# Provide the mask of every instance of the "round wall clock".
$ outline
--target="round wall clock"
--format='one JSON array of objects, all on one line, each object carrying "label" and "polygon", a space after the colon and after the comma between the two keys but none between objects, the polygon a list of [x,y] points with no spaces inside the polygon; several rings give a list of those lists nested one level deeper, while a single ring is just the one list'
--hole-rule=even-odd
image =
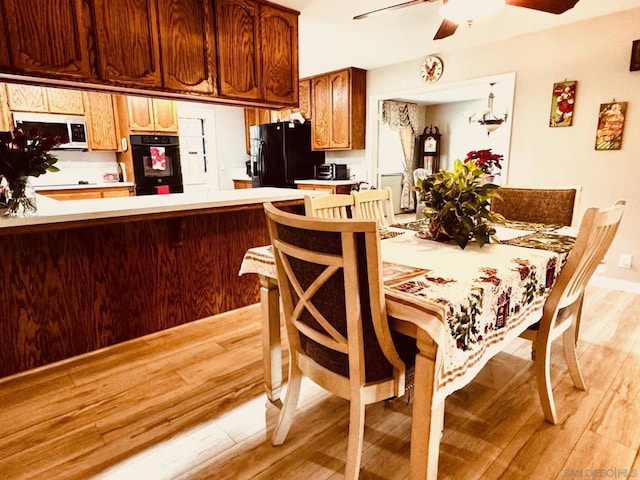
[{"label": "round wall clock", "polygon": [[422,64],[420,71],[421,77],[424,81],[428,83],[432,83],[437,81],[441,78],[443,71],[444,66],[442,61],[439,57],[431,55],[427,57]]}]

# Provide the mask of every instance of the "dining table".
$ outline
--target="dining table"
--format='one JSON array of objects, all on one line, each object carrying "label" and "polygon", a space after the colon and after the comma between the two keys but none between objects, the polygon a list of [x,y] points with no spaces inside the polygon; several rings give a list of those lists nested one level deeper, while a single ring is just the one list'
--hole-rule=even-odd
[{"label": "dining table", "polygon": [[[496,232],[493,242],[480,246],[471,241],[463,250],[454,242],[430,240],[424,234],[427,227],[423,220],[379,228],[386,311],[392,329],[417,339],[417,351],[414,376],[409,478],[413,480],[436,479],[440,441],[444,422],[444,406],[446,397],[469,383],[489,360],[542,317],[544,304],[575,241],[576,230],[569,227],[513,222],[494,225]],[[280,312],[276,265],[272,246],[266,245],[249,249],[244,255],[239,274],[257,273],[260,283],[260,293],[265,391],[270,401],[277,406],[281,406],[282,365]]]}]

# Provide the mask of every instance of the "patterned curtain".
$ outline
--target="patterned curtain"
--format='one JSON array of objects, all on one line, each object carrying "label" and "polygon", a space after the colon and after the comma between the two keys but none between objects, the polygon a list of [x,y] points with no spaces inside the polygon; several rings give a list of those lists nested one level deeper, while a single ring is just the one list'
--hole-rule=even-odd
[{"label": "patterned curtain", "polygon": [[413,210],[415,207],[415,195],[411,189],[413,182],[415,140],[418,134],[418,113],[419,107],[417,104],[393,101],[384,101],[382,108],[382,123],[389,125],[392,130],[399,132],[400,140],[404,156],[403,167],[403,176],[401,184],[402,188],[401,193],[400,206],[402,210]]}]

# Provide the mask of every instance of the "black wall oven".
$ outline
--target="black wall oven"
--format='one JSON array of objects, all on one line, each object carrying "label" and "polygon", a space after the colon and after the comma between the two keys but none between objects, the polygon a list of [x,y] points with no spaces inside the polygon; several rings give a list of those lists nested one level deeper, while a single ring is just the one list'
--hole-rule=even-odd
[{"label": "black wall oven", "polygon": [[179,150],[179,137],[174,135],[131,135],[130,139],[137,195],[146,195],[172,193],[180,193],[184,192]]}]

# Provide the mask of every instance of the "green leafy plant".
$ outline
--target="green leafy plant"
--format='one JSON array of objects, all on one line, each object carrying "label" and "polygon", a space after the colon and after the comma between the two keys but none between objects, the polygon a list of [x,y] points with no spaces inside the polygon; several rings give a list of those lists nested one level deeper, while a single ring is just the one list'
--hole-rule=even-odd
[{"label": "green leafy plant", "polygon": [[425,206],[423,213],[429,224],[428,235],[432,239],[452,238],[463,250],[471,239],[481,247],[495,237],[495,229],[490,223],[504,221],[503,216],[490,211],[490,199],[497,195],[498,185],[483,182],[484,172],[472,162],[464,163],[458,159],[454,163],[453,171],[441,170],[424,178],[418,182],[416,189],[419,193],[420,200]]}]

